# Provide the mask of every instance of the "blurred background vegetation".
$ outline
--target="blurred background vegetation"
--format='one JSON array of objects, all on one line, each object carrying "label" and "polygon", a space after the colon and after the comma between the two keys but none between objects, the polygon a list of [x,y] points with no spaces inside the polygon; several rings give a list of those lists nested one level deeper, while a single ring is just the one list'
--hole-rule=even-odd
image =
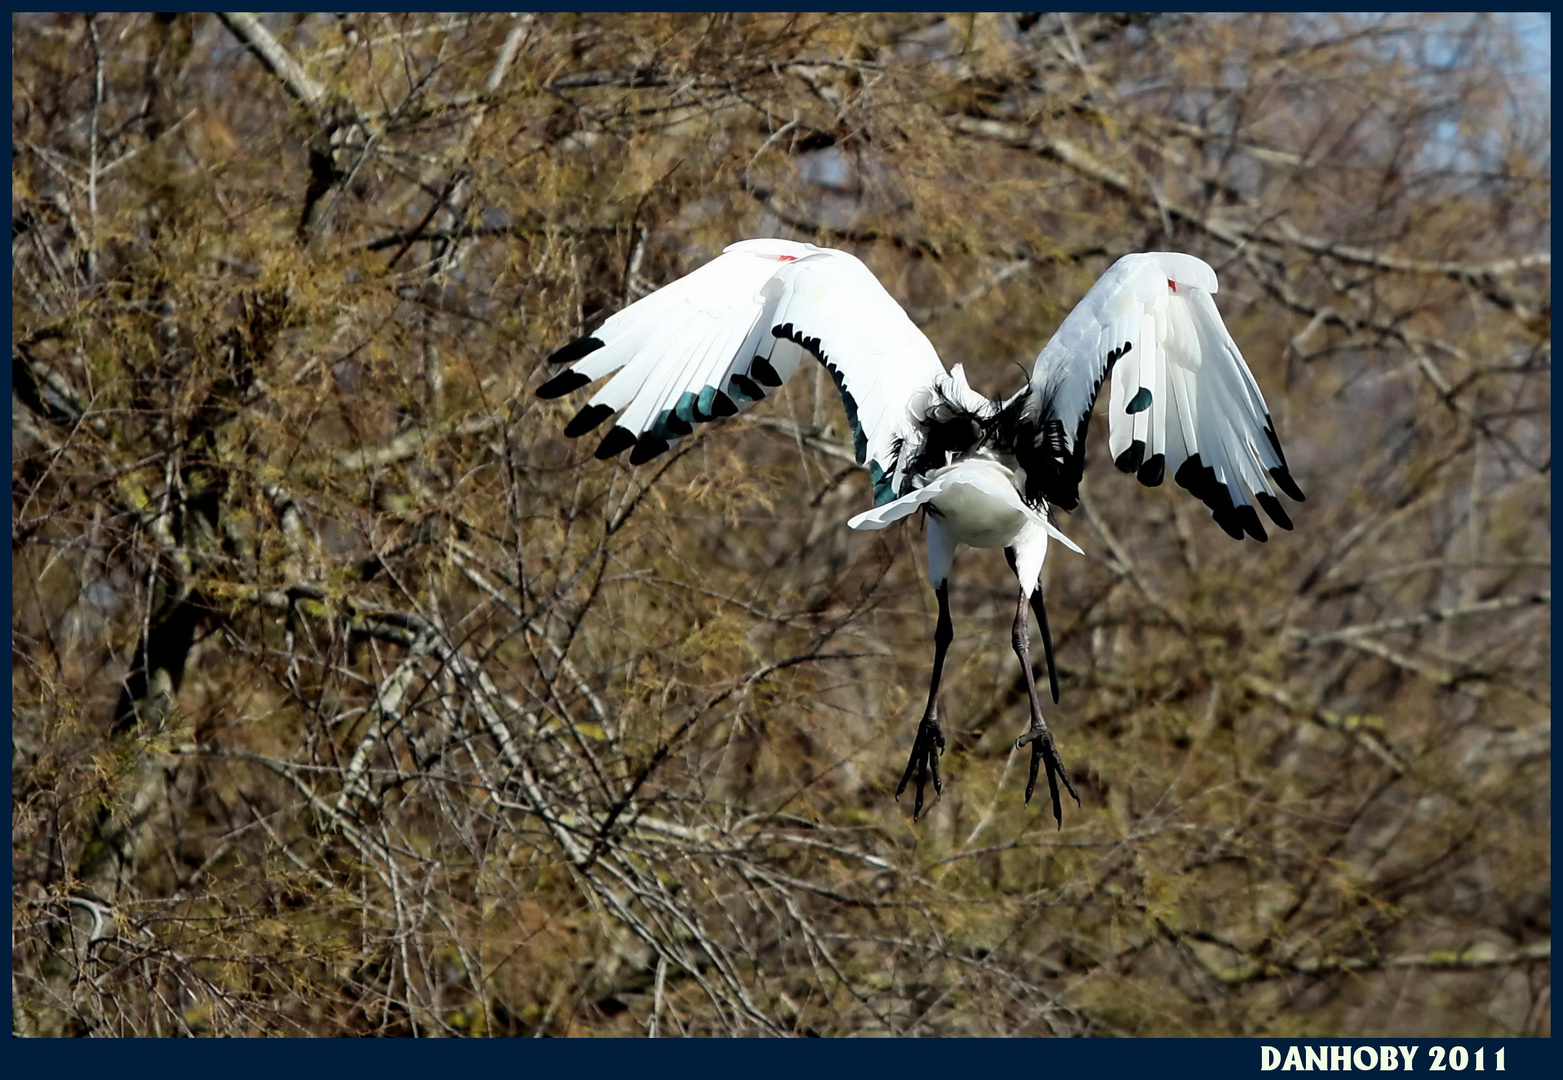
[{"label": "blurred background vegetation", "polygon": [[[1496,16],[870,15],[132,16],[13,15],[13,1025],[22,1034],[1550,1035],[1550,45],[1550,24]],[[1050,716],[1085,801],[1056,831],[1044,805],[1023,806],[1025,694],[1007,642],[1012,579],[996,552],[965,552],[953,587],[956,633],[944,690],[946,795],[919,824],[893,796],[927,685],[932,620],[919,529],[853,534],[843,521],[869,502],[832,386],[815,364],[751,415],[708,427],[647,469],[601,463],[559,433],[576,403],[534,400],[548,352],[738,239],[768,234],[842,247],[860,256],[985,393],[1013,393],[1049,332],[1117,255],[1183,249],[1217,267],[1221,310],[1264,390],[1307,502],[1267,545],[1232,542],[1175,486],[1147,490],[1113,472],[1099,431],[1079,511],[1061,523],[1088,555],[1056,550],[1045,572],[1064,692]]]}]

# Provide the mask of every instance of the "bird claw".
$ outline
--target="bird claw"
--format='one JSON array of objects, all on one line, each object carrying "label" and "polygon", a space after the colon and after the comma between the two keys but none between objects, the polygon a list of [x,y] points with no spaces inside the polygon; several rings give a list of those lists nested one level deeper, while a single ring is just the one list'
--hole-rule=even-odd
[{"label": "bird claw", "polygon": [[931,779],[935,792],[935,802],[942,796],[942,783],[939,767],[939,757],[944,752],[946,741],[936,720],[925,716],[919,727],[916,739],[906,768],[895,792],[897,801],[910,782],[915,781],[915,794],[913,816],[914,822],[918,819],[923,808],[926,783]]},{"label": "bird claw", "polygon": [[1058,780],[1062,780],[1064,786],[1078,806],[1080,798],[1059,755],[1052,736],[1045,722],[1038,716],[1033,716],[1030,729],[1016,741],[1017,749],[1030,743],[1032,750],[1027,785],[1025,791],[1025,801],[1028,805],[1035,790],[1040,766],[1045,765],[1055,822],[1062,828],[1061,802]]}]

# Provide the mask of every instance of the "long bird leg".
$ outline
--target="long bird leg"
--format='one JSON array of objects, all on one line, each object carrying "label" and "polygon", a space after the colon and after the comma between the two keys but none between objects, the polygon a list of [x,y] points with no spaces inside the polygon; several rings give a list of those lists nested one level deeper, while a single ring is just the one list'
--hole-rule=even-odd
[{"label": "long bird leg", "polygon": [[1059,679],[1051,635],[1044,604],[1040,581],[1030,598],[1032,608],[1037,618],[1043,645],[1045,660],[1048,666],[1050,689],[1053,703],[1058,705],[1060,698]]},{"label": "long bird leg", "polygon": [[[1030,594],[1030,604],[1037,618],[1042,640],[1045,661],[1047,665],[1051,696],[1054,704],[1058,704],[1060,700],[1059,680],[1052,639],[1046,612],[1041,584],[1039,578]],[[1020,578],[1021,572],[1018,567],[1016,548],[1008,547],[1004,549],[1007,561],[1012,571]],[[1021,584],[1024,591],[1024,579]],[[1029,661],[1027,667],[1029,672]]]},{"label": "long bird leg", "polygon": [[[1045,765],[1055,820],[1061,828],[1061,802],[1058,783],[1059,779],[1079,806],[1081,800],[1062,762],[1049,729],[1043,717],[1030,658],[1029,624],[1027,620],[1028,590],[1021,584],[1012,636],[1012,644],[1024,672],[1031,712],[1030,728],[1016,741],[1017,748],[1030,744],[1032,749],[1025,799],[1028,804],[1035,790],[1039,767]],[[1050,675],[1052,671],[1051,644],[1045,618],[1038,603],[1039,623],[1043,630],[1046,651],[1049,655]],[[1054,690],[1056,702],[1056,678]]]},{"label": "long bird leg", "polygon": [[937,699],[946,652],[953,638],[953,629],[949,609],[947,579],[936,588],[939,612],[935,633],[935,653],[928,699],[906,769],[895,791],[897,801],[911,781],[915,780],[914,822],[923,808],[925,786],[931,777],[937,799],[943,793],[938,760],[947,743],[937,720]]}]

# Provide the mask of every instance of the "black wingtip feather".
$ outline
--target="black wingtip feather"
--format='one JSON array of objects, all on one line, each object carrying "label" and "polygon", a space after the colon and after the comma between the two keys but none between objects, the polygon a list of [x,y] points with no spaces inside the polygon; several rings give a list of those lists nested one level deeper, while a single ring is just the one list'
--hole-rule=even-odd
[{"label": "black wingtip feather", "polygon": [[1165,474],[1165,456],[1161,454],[1155,454],[1144,462],[1140,467],[1137,473],[1137,478],[1144,486],[1155,487],[1161,485]]},{"label": "black wingtip feather", "polygon": [[719,391],[714,395],[710,414],[712,418],[722,418],[736,415],[739,410],[737,406],[728,395]]},{"label": "black wingtip feather", "polygon": [[1154,401],[1151,391],[1146,387],[1141,387],[1127,405],[1126,414],[1136,414],[1150,407]]},{"label": "black wingtip feather", "polygon": [[781,386],[783,381],[780,375],[766,358],[755,355],[749,369],[749,375],[760,384],[773,388]]},{"label": "black wingtip feather", "polygon": [[636,443],[636,436],[627,428],[620,426],[615,426],[602,441],[597,448],[594,456],[600,460],[607,460],[616,456]]},{"label": "black wingtip feather", "polygon": [[1285,464],[1269,470],[1270,475],[1285,494],[1297,501],[1305,501],[1305,495],[1290,474]]},{"label": "black wingtip feather", "polygon": [[644,434],[637,442],[630,456],[629,461],[631,465],[641,465],[669,449],[670,445],[668,441],[658,437]]},{"label": "black wingtip feather", "polygon": [[1114,462],[1116,468],[1120,471],[1126,473],[1135,473],[1141,466],[1146,448],[1145,442],[1141,440],[1134,440],[1131,444]]},{"label": "black wingtip feather", "polygon": [[1236,521],[1247,535],[1260,542],[1266,542],[1268,538],[1260,520],[1253,506],[1246,503],[1235,508],[1234,515]]},{"label": "black wingtip feather", "polygon": [[580,410],[564,429],[564,434],[568,437],[574,438],[589,432],[613,415],[614,410],[610,406],[589,404]]},{"label": "black wingtip feather", "polygon": [[1289,531],[1294,528],[1293,523],[1283,508],[1278,499],[1267,492],[1256,493],[1256,498],[1260,506],[1271,520],[1279,527]]},{"label": "black wingtip feather", "polygon": [[1197,452],[1188,456],[1173,474],[1175,482],[1195,496],[1203,500],[1204,496],[1205,480],[1204,475],[1205,469]]},{"label": "black wingtip feather", "polygon": [[577,339],[564,346],[549,356],[547,362],[553,364],[569,363],[578,360],[603,347],[604,342],[596,337],[588,335]]},{"label": "black wingtip feather", "polygon": [[[1217,480],[1214,469],[1204,465],[1198,453],[1189,456],[1178,469],[1174,475],[1175,482],[1203,501],[1210,510],[1215,521],[1227,534],[1235,539],[1243,539],[1245,535],[1245,526],[1243,517],[1233,503],[1230,491],[1225,484]],[[1258,520],[1251,507],[1244,504],[1256,524]]]},{"label": "black wingtip feather", "polygon": [[752,401],[759,401],[766,396],[765,390],[745,374],[741,373],[734,373],[731,377],[731,384],[737,392]]},{"label": "black wingtip feather", "polygon": [[589,384],[592,380],[582,372],[573,370],[567,370],[549,381],[535,391],[538,398],[547,399],[556,398]]},{"label": "black wingtip feather", "polygon": [[1213,517],[1217,524],[1232,538],[1238,540],[1244,539],[1244,529],[1231,510],[1214,510]]}]

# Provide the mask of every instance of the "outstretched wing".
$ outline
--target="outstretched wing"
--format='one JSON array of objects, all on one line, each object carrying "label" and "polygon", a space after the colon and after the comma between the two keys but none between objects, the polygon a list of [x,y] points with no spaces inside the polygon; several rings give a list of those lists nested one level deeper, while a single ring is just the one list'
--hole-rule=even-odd
[{"label": "outstretched wing", "polygon": [[618,418],[595,452],[603,460],[631,448],[630,463],[639,465],[666,450],[697,424],[731,415],[785,383],[807,351],[826,365],[840,392],[853,433],[857,460],[869,467],[878,503],[895,497],[897,446],[914,431],[908,403],[947,374],[932,345],[861,261],[844,252],[778,239],[751,239],[730,246],[718,258],[613,315],[594,332],[563,347],[549,360],[574,363],[536,392],[551,399],[613,374],[564,429],[570,437],[587,433],[618,412]]},{"label": "outstretched wing", "polygon": [[1234,538],[1266,539],[1254,502],[1282,529],[1293,528],[1275,489],[1301,502],[1305,496],[1291,476],[1261,392],[1214,305],[1217,278],[1211,266],[1188,254],[1153,252],[1123,256],[1100,278],[1066,319],[1035,361],[1025,416],[1036,432],[1034,445],[1020,448],[1020,459],[1027,472],[1028,494],[1068,510],[1076,507],[1089,419],[1104,377],[1113,376],[1109,403],[1110,447],[1117,469],[1135,474],[1147,486],[1160,485],[1166,472],[1207,505],[1218,524]]}]

